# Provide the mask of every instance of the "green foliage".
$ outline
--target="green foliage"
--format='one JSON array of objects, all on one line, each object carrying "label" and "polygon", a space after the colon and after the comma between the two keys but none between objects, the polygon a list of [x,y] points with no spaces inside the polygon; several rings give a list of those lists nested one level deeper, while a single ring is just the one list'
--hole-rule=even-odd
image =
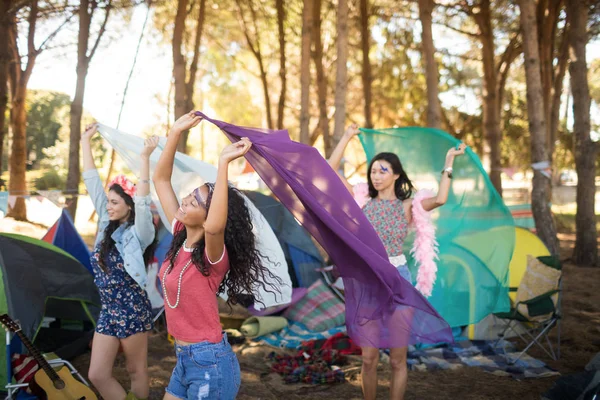
[{"label": "green foliage", "polygon": [[36,190],[64,190],[66,183],[66,175],[60,173],[56,170],[50,169],[43,173],[40,177],[36,179],[34,185]]},{"label": "green foliage", "polygon": [[44,149],[54,146],[59,137],[59,132],[63,127],[68,128],[69,122],[69,111],[70,97],[63,93],[32,90],[28,93],[27,102],[27,145],[28,159],[39,164],[44,157]]}]

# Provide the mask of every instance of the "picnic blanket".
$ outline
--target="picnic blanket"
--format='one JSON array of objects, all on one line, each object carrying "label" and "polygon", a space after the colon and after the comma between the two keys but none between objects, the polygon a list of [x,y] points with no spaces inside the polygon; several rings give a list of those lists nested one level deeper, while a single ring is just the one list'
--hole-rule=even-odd
[{"label": "picnic blanket", "polygon": [[334,328],[321,332],[316,332],[309,330],[303,323],[290,321],[289,325],[285,328],[278,332],[266,335],[264,335],[254,339],[256,341],[268,344],[275,347],[297,349],[301,348],[304,342],[322,339],[327,339],[339,333],[346,333],[346,327],[342,326]]},{"label": "picnic blanket", "polygon": [[559,375],[559,373],[548,366],[543,362],[525,354],[513,364],[509,364],[508,359],[515,360],[519,353],[515,351],[514,345],[507,341],[500,341],[495,348],[496,341],[472,341],[465,340],[437,347],[418,350],[412,345],[409,349],[407,362],[410,370],[421,371],[427,371],[443,369],[454,369],[466,366],[481,368],[485,371],[500,376],[510,376],[516,379],[531,378],[541,378]]}]

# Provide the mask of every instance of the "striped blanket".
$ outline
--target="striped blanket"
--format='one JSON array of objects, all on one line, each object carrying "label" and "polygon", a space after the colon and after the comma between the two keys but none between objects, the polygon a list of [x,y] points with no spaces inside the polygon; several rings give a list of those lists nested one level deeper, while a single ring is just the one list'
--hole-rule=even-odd
[{"label": "striped blanket", "polygon": [[515,364],[509,364],[508,359],[515,360],[518,355],[511,342],[504,341],[500,342],[497,347],[494,347],[495,341],[474,341],[462,340],[450,345],[446,345],[422,350],[417,350],[411,346],[408,353],[408,364],[410,370],[425,371],[460,368],[464,366],[478,367],[491,374],[502,376],[510,376],[516,379],[531,378],[540,378],[560,375],[557,371],[552,369],[543,362],[525,354]]}]

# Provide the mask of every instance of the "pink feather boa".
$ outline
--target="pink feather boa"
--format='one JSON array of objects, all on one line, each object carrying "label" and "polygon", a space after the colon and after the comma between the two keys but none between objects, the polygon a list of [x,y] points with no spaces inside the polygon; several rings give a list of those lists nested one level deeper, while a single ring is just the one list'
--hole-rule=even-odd
[{"label": "pink feather boa", "polygon": [[437,266],[435,260],[439,259],[438,254],[438,244],[436,239],[435,228],[429,212],[423,209],[422,203],[423,199],[435,196],[434,192],[430,190],[419,190],[414,197],[412,205],[412,216],[416,231],[415,240],[410,253],[414,256],[418,269],[416,288],[426,297],[431,296],[437,273]]}]

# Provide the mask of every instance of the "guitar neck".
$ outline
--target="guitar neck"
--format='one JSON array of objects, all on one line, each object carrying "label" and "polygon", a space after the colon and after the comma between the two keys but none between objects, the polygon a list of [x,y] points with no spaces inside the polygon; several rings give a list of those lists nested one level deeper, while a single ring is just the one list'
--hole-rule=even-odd
[{"label": "guitar neck", "polygon": [[49,364],[43,355],[39,351],[32,343],[22,330],[16,331],[16,333],[30,353],[34,358],[38,364],[45,372],[52,381],[60,380],[60,378],[56,372]]}]

